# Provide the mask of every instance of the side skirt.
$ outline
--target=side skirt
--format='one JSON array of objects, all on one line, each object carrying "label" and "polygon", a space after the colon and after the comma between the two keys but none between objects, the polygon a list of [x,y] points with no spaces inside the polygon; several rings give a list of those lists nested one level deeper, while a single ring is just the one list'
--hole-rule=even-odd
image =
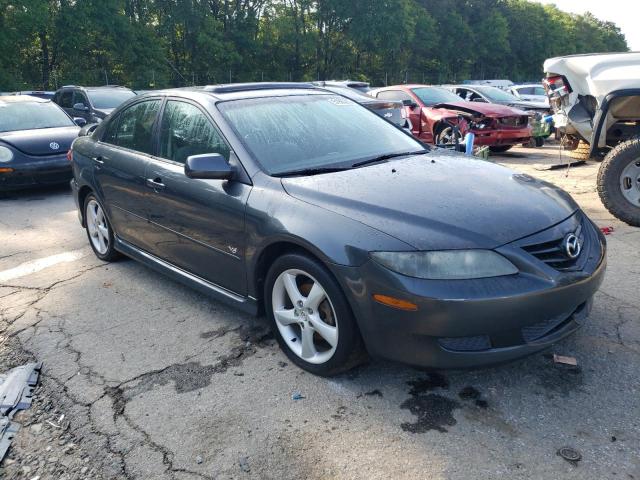
[{"label": "side skirt", "polygon": [[246,297],[233,292],[186,271],[149,253],[139,249],[125,240],[115,236],[115,249],[124,254],[169,277],[214,299],[235,307],[249,314],[256,316],[258,313],[258,304],[257,300],[251,297]]}]

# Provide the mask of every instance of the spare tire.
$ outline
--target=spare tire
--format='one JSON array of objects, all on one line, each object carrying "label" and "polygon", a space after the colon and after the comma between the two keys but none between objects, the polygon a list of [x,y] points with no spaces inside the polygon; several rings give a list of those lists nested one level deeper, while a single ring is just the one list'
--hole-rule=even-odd
[{"label": "spare tire", "polygon": [[602,202],[609,212],[617,218],[630,225],[640,227],[640,135],[619,144],[607,154],[599,169],[597,183],[598,192]]}]

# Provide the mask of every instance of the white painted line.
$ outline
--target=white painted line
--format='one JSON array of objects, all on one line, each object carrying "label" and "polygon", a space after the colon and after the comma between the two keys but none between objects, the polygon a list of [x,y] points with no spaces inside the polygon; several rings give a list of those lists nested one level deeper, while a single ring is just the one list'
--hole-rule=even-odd
[{"label": "white painted line", "polygon": [[11,269],[0,271],[0,282],[4,282],[29,275],[60,263],[65,263],[72,262],[81,258],[87,254],[87,250],[74,250],[26,262],[19,265]]}]

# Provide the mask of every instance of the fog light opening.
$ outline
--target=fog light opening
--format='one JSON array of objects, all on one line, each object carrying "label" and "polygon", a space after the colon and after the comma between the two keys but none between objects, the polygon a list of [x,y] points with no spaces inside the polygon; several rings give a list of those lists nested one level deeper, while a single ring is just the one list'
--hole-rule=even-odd
[{"label": "fog light opening", "polygon": [[400,299],[393,297],[385,295],[378,294],[374,294],[373,297],[375,301],[384,305],[401,310],[410,311],[417,311],[419,307],[415,304],[406,300]]}]

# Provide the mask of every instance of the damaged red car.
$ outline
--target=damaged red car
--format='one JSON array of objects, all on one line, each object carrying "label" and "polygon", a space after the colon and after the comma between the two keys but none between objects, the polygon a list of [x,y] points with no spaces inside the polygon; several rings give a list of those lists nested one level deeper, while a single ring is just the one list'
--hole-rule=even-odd
[{"label": "damaged red car", "polygon": [[529,117],[526,112],[510,107],[494,104],[462,101],[457,95],[443,88],[417,84],[413,85],[397,85],[372,90],[369,94],[377,98],[395,100],[399,100],[403,102],[413,126],[412,133],[423,142],[438,145],[454,144],[469,131],[475,133],[475,145],[489,146],[492,152],[503,152],[515,145],[530,142],[532,132],[529,123]]}]

